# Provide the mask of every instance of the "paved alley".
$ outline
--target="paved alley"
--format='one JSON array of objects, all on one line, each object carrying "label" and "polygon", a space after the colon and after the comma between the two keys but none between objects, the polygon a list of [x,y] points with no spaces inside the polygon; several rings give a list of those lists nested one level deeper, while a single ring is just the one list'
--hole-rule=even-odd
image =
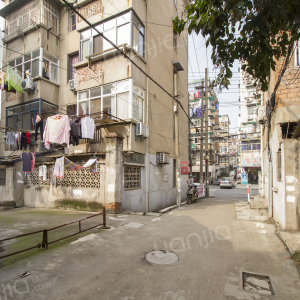
[{"label": "paved alley", "polygon": [[[215,186],[210,188],[211,198],[199,200],[198,203],[183,206],[160,216],[142,216],[129,214],[109,215],[107,220],[110,230],[94,229],[81,235],[66,239],[58,245],[50,245],[48,250],[41,249],[0,261],[1,266],[0,299],[112,299],[133,300],[162,299],[166,300],[209,299],[244,299],[248,300],[283,299],[300,299],[300,287],[299,274],[294,263],[284,246],[275,233],[275,227],[268,222],[237,220],[234,205],[235,201],[247,201],[246,190],[234,189],[221,189]],[[19,210],[0,212],[2,230],[11,228],[23,232],[20,224],[24,227],[30,223],[29,215],[34,216],[35,211],[24,209],[17,219],[10,218]],[[174,264],[160,265],[146,262],[145,255],[152,250],[166,250],[178,255],[179,261]],[[54,217],[56,211],[44,211],[39,212],[38,229],[51,225],[51,218],[56,222],[83,217],[78,213],[62,212]],[[254,276],[248,283],[242,284],[242,278],[251,277],[251,273],[267,275],[269,285],[260,289],[253,288],[260,280]],[[32,274],[20,279],[19,274],[26,271]],[[13,220],[9,223],[6,216]],[[21,219],[27,215],[26,220]]]}]

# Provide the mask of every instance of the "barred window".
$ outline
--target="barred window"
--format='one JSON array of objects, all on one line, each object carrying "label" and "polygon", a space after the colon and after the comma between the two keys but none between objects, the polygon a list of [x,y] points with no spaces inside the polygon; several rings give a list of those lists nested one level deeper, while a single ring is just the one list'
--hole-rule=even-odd
[{"label": "barred window", "polygon": [[137,166],[124,166],[124,186],[125,190],[141,189],[140,188],[140,175],[141,171],[140,170],[141,168]]},{"label": "barred window", "polygon": [[4,186],[6,185],[6,169],[0,169],[0,187],[1,185]]}]

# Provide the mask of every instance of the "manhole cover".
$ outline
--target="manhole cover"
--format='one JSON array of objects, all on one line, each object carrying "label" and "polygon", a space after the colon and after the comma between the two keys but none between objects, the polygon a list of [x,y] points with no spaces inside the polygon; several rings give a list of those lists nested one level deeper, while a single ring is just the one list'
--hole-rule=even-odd
[{"label": "manhole cover", "polygon": [[142,227],[146,225],[145,224],[132,222],[128,222],[130,223],[127,223],[121,226],[132,228],[136,228],[137,229]]},{"label": "manhole cover", "polygon": [[149,262],[153,264],[160,265],[169,265],[177,263],[179,261],[179,257],[177,254],[163,250],[157,250],[149,252],[145,255],[145,259]]},{"label": "manhole cover", "polygon": [[269,276],[247,272],[242,272],[242,278],[243,290],[264,295],[273,295],[274,293],[270,278]]}]

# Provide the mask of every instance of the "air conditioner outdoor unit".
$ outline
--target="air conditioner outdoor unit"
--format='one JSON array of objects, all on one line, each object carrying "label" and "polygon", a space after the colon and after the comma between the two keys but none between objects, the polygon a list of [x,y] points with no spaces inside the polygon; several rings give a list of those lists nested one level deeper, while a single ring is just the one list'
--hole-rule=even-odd
[{"label": "air conditioner outdoor unit", "polygon": [[162,165],[169,164],[169,153],[163,152],[158,152],[157,155],[157,164]]},{"label": "air conditioner outdoor unit", "polygon": [[69,90],[74,91],[75,91],[76,87],[76,83],[75,79],[71,79],[73,80],[69,80]]},{"label": "air conditioner outdoor unit", "polygon": [[136,128],[136,134],[137,136],[141,136],[147,138],[149,137],[149,127],[145,124],[142,123],[142,122],[138,122],[140,123],[137,123]]},{"label": "air conditioner outdoor unit", "polygon": [[33,90],[33,81],[31,79],[27,79],[23,81],[22,82],[22,86],[23,90],[28,91]]}]

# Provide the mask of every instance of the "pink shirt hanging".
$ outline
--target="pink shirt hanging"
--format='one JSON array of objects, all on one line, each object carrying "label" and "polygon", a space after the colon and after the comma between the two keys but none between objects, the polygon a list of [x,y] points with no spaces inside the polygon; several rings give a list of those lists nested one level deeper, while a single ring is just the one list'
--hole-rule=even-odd
[{"label": "pink shirt hanging", "polygon": [[47,120],[46,125],[44,130],[44,134],[43,134],[45,146],[48,150],[50,147],[50,143],[54,143],[61,144],[66,143],[68,148],[69,146],[70,132],[70,128],[69,117],[65,115],[54,115],[56,116],[48,117]]}]

